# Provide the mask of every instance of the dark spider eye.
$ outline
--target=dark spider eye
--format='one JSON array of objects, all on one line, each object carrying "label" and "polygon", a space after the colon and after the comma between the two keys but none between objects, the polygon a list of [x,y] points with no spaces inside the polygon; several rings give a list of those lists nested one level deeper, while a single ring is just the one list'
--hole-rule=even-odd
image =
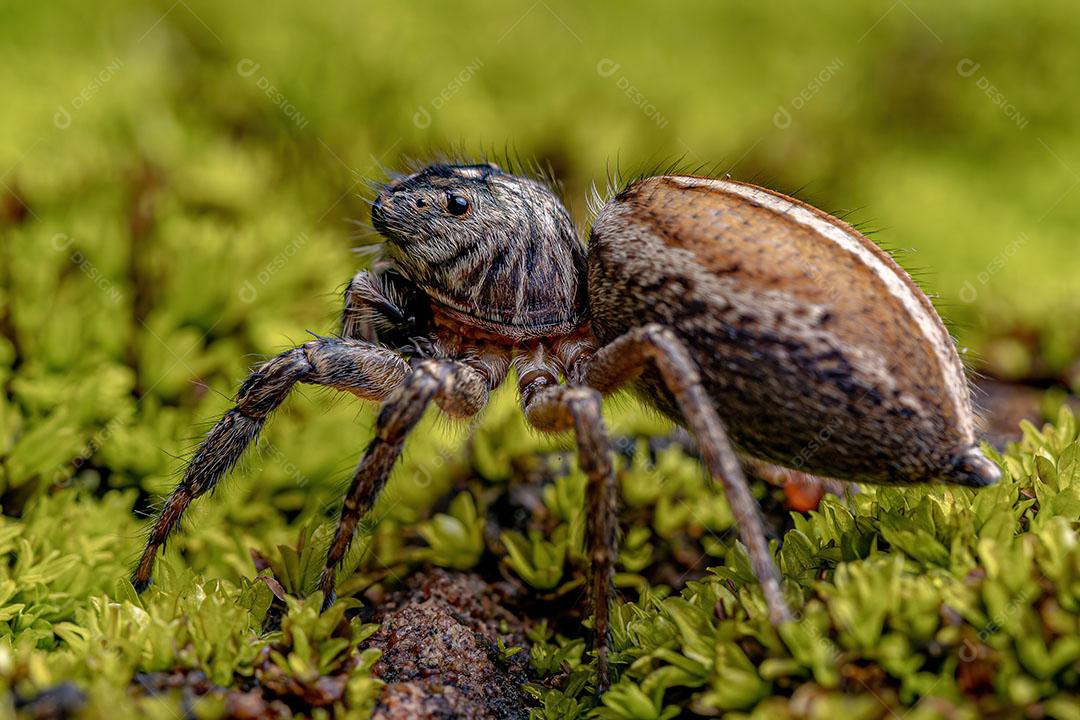
[{"label": "dark spider eye", "polygon": [[468,212],[470,206],[467,198],[453,193],[447,193],[447,210],[451,215],[460,216]]},{"label": "dark spider eye", "polygon": [[417,208],[421,208],[425,207],[426,203],[422,198],[418,198],[414,200],[414,203]]}]

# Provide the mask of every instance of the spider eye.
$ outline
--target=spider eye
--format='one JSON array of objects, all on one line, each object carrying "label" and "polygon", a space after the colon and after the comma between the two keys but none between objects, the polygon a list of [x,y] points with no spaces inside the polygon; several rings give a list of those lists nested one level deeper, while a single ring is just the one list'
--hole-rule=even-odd
[{"label": "spider eye", "polygon": [[451,214],[457,216],[461,216],[468,212],[470,205],[468,199],[463,196],[453,193],[447,193],[447,211]]}]

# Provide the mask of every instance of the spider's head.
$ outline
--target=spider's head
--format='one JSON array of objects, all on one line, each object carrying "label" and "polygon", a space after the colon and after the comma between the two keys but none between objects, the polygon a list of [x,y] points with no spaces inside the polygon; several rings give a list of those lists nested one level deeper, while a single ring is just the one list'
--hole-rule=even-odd
[{"label": "spider's head", "polygon": [[491,164],[456,165],[438,164],[390,182],[378,194],[372,208],[372,225],[387,241],[388,253],[403,273],[423,289],[432,300],[480,327],[516,337],[533,337],[568,332],[581,323],[585,312],[585,269],[584,248],[564,206],[552,190],[535,179],[510,174]]}]

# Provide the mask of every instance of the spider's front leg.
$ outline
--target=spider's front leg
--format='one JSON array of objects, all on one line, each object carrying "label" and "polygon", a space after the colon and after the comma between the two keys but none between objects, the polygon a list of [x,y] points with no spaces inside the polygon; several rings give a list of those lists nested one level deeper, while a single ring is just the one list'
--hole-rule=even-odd
[{"label": "spider's front leg", "polygon": [[280,405],[296,383],[301,382],[326,386],[371,400],[382,400],[408,376],[409,368],[403,357],[394,352],[362,341],[334,338],[319,338],[300,346],[283,352],[253,371],[238,392],[235,406],[224,415],[210,431],[189,463],[182,479],[166,501],[151,530],[145,548],[133,574],[132,583],[137,591],[142,592],[150,583],[157,550],[164,544],[193,500],[214,488],[222,477],[232,468],[259,433],[270,413]]},{"label": "spider's front leg", "polygon": [[587,476],[587,550],[590,562],[590,597],[594,620],[594,635],[597,660],[597,692],[603,692],[610,684],[609,659],[610,636],[609,609],[612,581],[617,553],[617,487],[612,458],[613,450],[601,411],[602,398],[599,392],[589,387],[558,385],[554,374],[543,370],[534,370],[530,373],[523,373],[520,387],[526,417],[531,425],[545,432],[574,431],[578,448],[580,468]]},{"label": "spider's front leg", "polygon": [[371,509],[383,488],[410,432],[419,421],[433,399],[445,413],[462,419],[478,413],[486,404],[489,391],[488,380],[476,369],[455,360],[436,359],[416,361],[411,373],[384,405],[377,419],[375,434],[355,470],[351,484],[344,501],[337,529],[329,549],[325,566],[320,576],[319,587],[324,595],[324,609],[333,603],[335,596],[335,574],[348,549],[360,521]]},{"label": "spider's front leg", "polygon": [[672,330],[658,324],[650,324],[627,332],[596,352],[584,369],[585,383],[604,394],[611,393],[638,377],[649,364],[655,366],[664,384],[675,400],[688,428],[697,437],[703,462],[713,478],[721,482],[749,554],[752,566],[762,587],[772,623],[778,625],[792,618],[781,590],[781,575],[771,556],[758,508],[726,431],[701,381],[698,369],[682,342]]},{"label": "spider's front leg", "polygon": [[377,271],[360,270],[351,280],[344,293],[344,305],[341,318],[341,335],[346,338],[363,339],[396,349],[402,350],[413,344],[416,337],[426,335],[430,330],[430,304],[416,288],[391,267]]}]

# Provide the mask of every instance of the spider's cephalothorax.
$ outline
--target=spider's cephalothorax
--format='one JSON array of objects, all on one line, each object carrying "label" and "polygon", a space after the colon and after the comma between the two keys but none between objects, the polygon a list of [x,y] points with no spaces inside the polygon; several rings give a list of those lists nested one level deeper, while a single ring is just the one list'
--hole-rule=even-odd
[{"label": "spider's cephalothorax", "polygon": [[584,245],[558,197],[542,182],[509,174],[490,164],[459,166],[439,164],[392,182],[379,194],[372,208],[372,226],[386,238],[388,255],[442,309],[477,327],[516,338],[553,336],[573,332],[584,320],[586,301]]},{"label": "spider's cephalothorax", "polygon": [[900,483],[943,481],[978,487],[994,482],[1001,473],[975,446],[974,423],[962,364],[931,303],[900,267],[849,225],[784,195],[735,181],[679,176],[645,178],[616,193],[597,215],[587,253],[560,200],[545,183],[485,165],[438,164],[388,183],[373,203],[372,224],[385,240],[385,257],[352,279],[345,294],[341,335],[309,341],[264,363],[241,385],[236,404],[210,431],[156,521],[132,580],[138,590],[148,586],[155,556],[192,500],[212,489],[237,460],[296,382],[316,383],[384,403],[372,438],[353,476],[319,584],[327,604],[334,599],[335,573],[361,520],[373,506],[410,432],[431,402],[453,417],[473,416],[514,368],[525,418],[538,431],[573,431],[587,482],[588,547],[599,689],[608,683],[608,602],[616,555],[616,489],[611,445],[601,412],[601,397],[628,386],[692,431],[709,474],[724,487],[774,623],[791,619],[757,509],[735,451],[797,469],[847,480]]}]

